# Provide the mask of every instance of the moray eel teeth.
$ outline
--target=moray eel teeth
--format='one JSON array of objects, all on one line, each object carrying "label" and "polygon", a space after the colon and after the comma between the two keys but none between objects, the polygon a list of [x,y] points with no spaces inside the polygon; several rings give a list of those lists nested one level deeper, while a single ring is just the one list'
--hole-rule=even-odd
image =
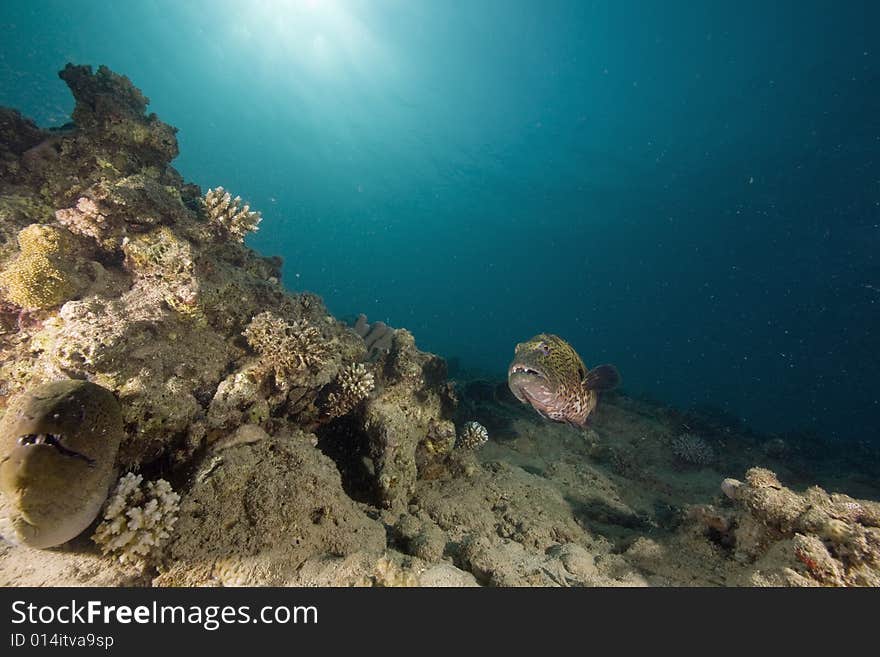
[{"label": "moray eel teeth", "polygon": [[26,434],[19,437],[17,441],[19,445],[23,446],[38,445],[44,445],[53,447],[63,456],[82,459],[91,466],[95,466],[95,461],[84,454],[67,448],[62,444],[60,435],[48,433],[44,434]]}]

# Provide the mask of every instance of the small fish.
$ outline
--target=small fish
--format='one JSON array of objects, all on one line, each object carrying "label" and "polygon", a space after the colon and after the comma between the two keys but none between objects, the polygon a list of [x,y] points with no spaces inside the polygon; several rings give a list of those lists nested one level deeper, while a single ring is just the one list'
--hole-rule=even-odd
[{"label": "small fish", "polygon": [[613,365],[600,365],[588,371],[575,349],[559,336],[548,334],[540,334],[527,341],[516,346],[514,359],[508,370],[508,386],[519,401],[530,404],[542,417],[558,422],[564,422],[577,427],[585,427],[588,415],[595,409],[599,391],[611,390],[620,384],[620,375]]}]

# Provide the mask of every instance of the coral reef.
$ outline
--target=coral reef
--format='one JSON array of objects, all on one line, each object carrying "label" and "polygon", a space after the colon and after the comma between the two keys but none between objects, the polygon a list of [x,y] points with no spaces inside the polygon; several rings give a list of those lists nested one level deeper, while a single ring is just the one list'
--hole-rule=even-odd
[{"label": "coral reef", "polygon": [[66,542],[80,533],[93,521],[106,497],[115,472],[114,467],[122,433],[122,418],[118,402],[108,390],[87,381],[62,380],[34,388],[13,400],[0,422],[0,535],[11,541],[37,547],[51,547]]},{"label": "coral reef", "polygon": [[395,330],[391,351],[385,358],[379,392],[365,403],[362,426],[366,435],[367,451],[373,467],[372,483],[382,504],[391,507],[404,504],[413,491],[418,474],[417,452],[437,431],[437,426],[447,424],[454,435],[451,418],[455,403],[454,389],[446,382],[445,362],[440,358],[417,350],[413,336],[404,329]]},{"label": "coral reef", "polygon": [[92,539],[100,548],[103,554],[110,554],[124,564],[131,564],[143,567],[149,562],[157,558],[165,542],[170,536],[177,519],[180,496],[173,491],[169,483],[163,479],[155,481],[144,482],[142,476],[129,473],[121,478],[103,513],[103,520],[96,529]]},{"label": "coral reef", "polygon": [[[0,525],[0,578],[0,585],[597,586],[783,584],[875,584],[877,575],[877,504],[812,488],[801,494],[783,487],[769,470],[750,470],[744,482],[726,480],[719,495],[718,480],[759,464],[798,486],[814,483],[867,498],[878,493],[869,452],[827,452],[804,461],[805,442],[786,436],[782,450],[724,417],[688,414],[616,393],[608,394],[582,431],[546,422],[517,401],[504,381],[449,382],[446,361],[419,349],[412,333],[359,317],[353,329],[330,315],[318,296],[286,291],[280,284],[281,259],[260,256],[242,243],[261,216],[218,187],[204,195],[169,166],[178,149],[174,129],[146,113],[147,99],[127,79],[108,70],[69,65],[61,74],[76,98],[73,125],[45,131],[13,111],[0,109],[0,459]],[[118,471],[124,475],[91,541],[86,530],[98,515]],[[82,395],[71,408],[46,391],[63,389]],[[819,461],[860,475],[845,479],[813,467]],[[678,462],[702,467],[670,467],[672,444]]]},{"label": "coral reef", "polygon": [[210,222],[215,226],[220,237],[230,237],[236,241],[242,242],[247,233],[256,231],[261,220],[261,214],[250,210],[249,204],[242,207],[240,197],[233,198],[222,186],[206,191],[203,202]]},{"label": "coral reef", "polygon": [[460,435],[457,441],[457,446],[466,449],[477,449],[483,445],[488,441],[488,430],[478,422],[474,421],[468,421],[463,427]]}]

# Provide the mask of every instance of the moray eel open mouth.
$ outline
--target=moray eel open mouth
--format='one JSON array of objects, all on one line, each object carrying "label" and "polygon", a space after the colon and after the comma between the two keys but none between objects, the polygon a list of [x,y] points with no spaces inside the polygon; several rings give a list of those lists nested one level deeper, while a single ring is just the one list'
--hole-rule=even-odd
[{"label": "moray eel open mouth", "polygon": [[56,434],[46,433],[38,434],[26,434],[19,437],[16,442],[21,447],[27,448],[33,446],[48,446],[54,448],[63,456],[80,459],[91,465],[95,464],[94,460],[83,454],[70,449],[66,447],[62,444],[62,436]]}]

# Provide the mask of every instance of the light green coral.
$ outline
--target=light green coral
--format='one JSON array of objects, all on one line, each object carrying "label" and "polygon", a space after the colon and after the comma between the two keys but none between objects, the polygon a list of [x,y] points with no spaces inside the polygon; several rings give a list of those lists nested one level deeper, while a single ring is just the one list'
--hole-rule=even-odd
[{"label": "light green coral", "polygon": [[28,309],[51,308],[75,297],[82,290],[82,281],[71,264],[71,246],[69,235],[60,229],[42,224],[33,224],[23,229],[17,236],[21,252],[0,275],[0,283],[5,289],[7,299],[15,305]]}]

